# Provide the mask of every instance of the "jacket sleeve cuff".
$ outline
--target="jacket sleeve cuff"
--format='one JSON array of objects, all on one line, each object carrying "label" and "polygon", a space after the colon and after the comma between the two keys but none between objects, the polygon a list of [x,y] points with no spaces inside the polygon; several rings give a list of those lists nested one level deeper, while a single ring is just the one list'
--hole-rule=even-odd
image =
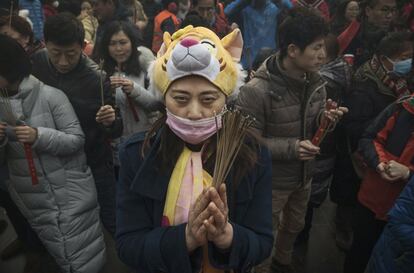
[{"label": "jacket sleeve cuff", "polygon": [[[186,244],[185,231],[186,224],[182,224],[177,226],[167,228],[167,229],[161,239],[160,244],[161,254],[163,258],[165,264],[167,268],[166,272],[191,272],[193,264],[190,259],[190,255],[187,248]],[[175,255],[171,255],[171,253],[175,253]]]},{"label": "jacket sleeve cuff", "polygon": [[225,250],[218,249],[213,243],[209,242],[208,246],[209,256],[210,263],[216,268],[225,270],[236,269],[241,269],[241,272],[249,272],[253,266],[250,261],[246,260],[242,261],[242,257],[241,253],[243,252],[242,238],[241,231],[237,224],[231,223],[233,227],[233,239],[231,247],[229,249]]}]

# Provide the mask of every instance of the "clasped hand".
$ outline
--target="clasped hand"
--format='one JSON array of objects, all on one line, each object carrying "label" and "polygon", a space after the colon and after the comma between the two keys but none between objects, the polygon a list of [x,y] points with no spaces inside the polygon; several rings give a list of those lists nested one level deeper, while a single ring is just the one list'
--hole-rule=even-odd
[{"label": "clasped hand", "polygon": [[[16,137],[19,142],[28,144],[32,144],[36,141],[37,137],[37,129],[24,125],[19,126],[13,127]],[[0,141],[3,141],[6,136],[6,132],[7,124],[3,122],[0,122]]]},{"label": "clasped hand", "polygon": [[383,179],[392,183],[397,181],[400,180],[406,180],[408,179],[410,174],[410,170],[408,167],[393,160],[388,161],[390,162],[381,162],[377,167],[377,172],[380,174]]},{"label": "clasped hand", "polygon": [[228,221],[228,210],[226,188],[225,184],[222,184],[217,191],[214,187],[205,188],[203,191],[194,203],[190,208],[188,222],[186,228],[186,243],[188,251],[190,252],[201,246],[205,245],[209,241],[214,243],[217,248],[226,249],[231,246],[233,238],[233,227]]},{"label": "clasped hand", "polygon": [[124,77],[116,76],[112,76],[110,77],[111,87],[114,89],[120,87],[122,87],[121,88],[125,94],[130,95],[134,88],[134,84],[133,81],[128,79]]}]

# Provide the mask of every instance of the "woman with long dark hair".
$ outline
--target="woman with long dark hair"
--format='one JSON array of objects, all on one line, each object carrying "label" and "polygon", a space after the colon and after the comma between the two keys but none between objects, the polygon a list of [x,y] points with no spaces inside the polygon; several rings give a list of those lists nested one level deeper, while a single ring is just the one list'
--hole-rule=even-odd
[{"label": "woman with long dark hair", "polygon": [[156,96],[145,89],[145,82],[150,61],[154,59],[152,52],[144,47],[138,47],[138,42],[133,33],[131,26],[125,22],[115,21],[109,25],[104,34],[101,43],[101,56],[103,56],[103,68],[107,74],[111,85],[115,92],[116,104],[119,107],[123,121],[123,135],[121,138],[121,143],[127,137],[134,133],[145,131],[152,127],[151,116],[154,116],[154,112],[157,108],[157,101]]},{"label": "woman with long dark hair", "polygon": [[243,76],[233,60],[240,59],[242,44],[240,30],[236,30],[221,40],[207,28],[189,26],[176,32],[172,37],[164,34],[164,45],[159,52],[151,74],[151,84],[161,95],[167,113],[148,134],[135,134],[120,150],[121,167],[117,193],[117,230],[116,239],[121,260],[138,272],[247,272],[270,255],[273,241],[271,222],[271,158],[266,149],[260,149],[251,138],[243,144],[229,175],[220,186],[213,187],[212,181],[218,149],[216,133],[222,125],[223,112],[227,103],[237,95],[238,86],[243,80]]},{"label": "woman with long dark hair", "polygon": [[336,12],[333,18],[332,17],[331,28],[331,32],[335,34],[335,35],[339,35],[341,33],[348,27],[352,20],[356,20],[359,15],[360,11],[359,5],[358,1],[352,0],[343,0],[338,6]]}]

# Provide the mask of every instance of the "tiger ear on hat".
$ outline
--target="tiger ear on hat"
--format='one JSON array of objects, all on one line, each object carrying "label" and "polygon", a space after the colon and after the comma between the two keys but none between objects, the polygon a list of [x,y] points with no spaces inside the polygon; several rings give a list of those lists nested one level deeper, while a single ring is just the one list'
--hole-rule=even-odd
[{"label": "tiger ear on hat", "polygon": [[223,38],[222,37],[221,41],[225,49],[229,52],[232,57],[234,61],[239,62],[240,60],[243,48],[243,39],[241,33],[241,31],[237,28],[236,28],[229,34]]},{"label": "tiger ear on hat", "polygon": [[158,52],[157,53],[157,57],[159,57],[163,56],[166,52],[172,40],[171,36],[168,32],[164,32],[163,37],[163,42]]}]

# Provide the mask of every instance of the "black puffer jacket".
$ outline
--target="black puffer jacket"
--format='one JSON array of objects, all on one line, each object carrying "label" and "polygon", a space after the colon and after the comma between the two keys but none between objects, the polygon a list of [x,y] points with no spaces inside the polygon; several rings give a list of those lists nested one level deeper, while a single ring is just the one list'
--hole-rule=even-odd
[{"label": "black puffer jacket", "polygon": [[[98,67],[92,60],[85,56],[81,56],[81,60],[75,69],[65,74],[59,73],[50,62],[48,57],[47,50],[45,49],[40,51],[33,56],[33,74],[39,79],[46,84],[61,90],[67,95],[78,117],[85,135],[85,150],[87,157],[88,164],[92,169],[103,164],[107,164],[112,162],[112,152],[109,144],[108,139],[122,136],[122,121],[119,115],[111,128],[106,128],[95,120],[96,114],[101,106],[100,85],[100,77]],[[105,99],[105,104],[114,106],[114,99],[110,92],[109,85],[104,89]]]},{"label": "black puffer jacket", "polygon": [[398,98],[391,89],[384,85],[371,68],[368,61],[356,71],[351,86],[351,92],[345,98],[344,104],[349,108],[349,113],[344,117],[342,126],[343,132],[337,140],[339,151],[337,154],[334,177],[331,188],[331,197],[334,202],[344,204],[355,204],[358,190],[360,185],[360,177],[355,171],[354,164],[358,161],[356,157],[351,157],[351,154],[356,151],[360,139],[364,131],[385,108]]}]

